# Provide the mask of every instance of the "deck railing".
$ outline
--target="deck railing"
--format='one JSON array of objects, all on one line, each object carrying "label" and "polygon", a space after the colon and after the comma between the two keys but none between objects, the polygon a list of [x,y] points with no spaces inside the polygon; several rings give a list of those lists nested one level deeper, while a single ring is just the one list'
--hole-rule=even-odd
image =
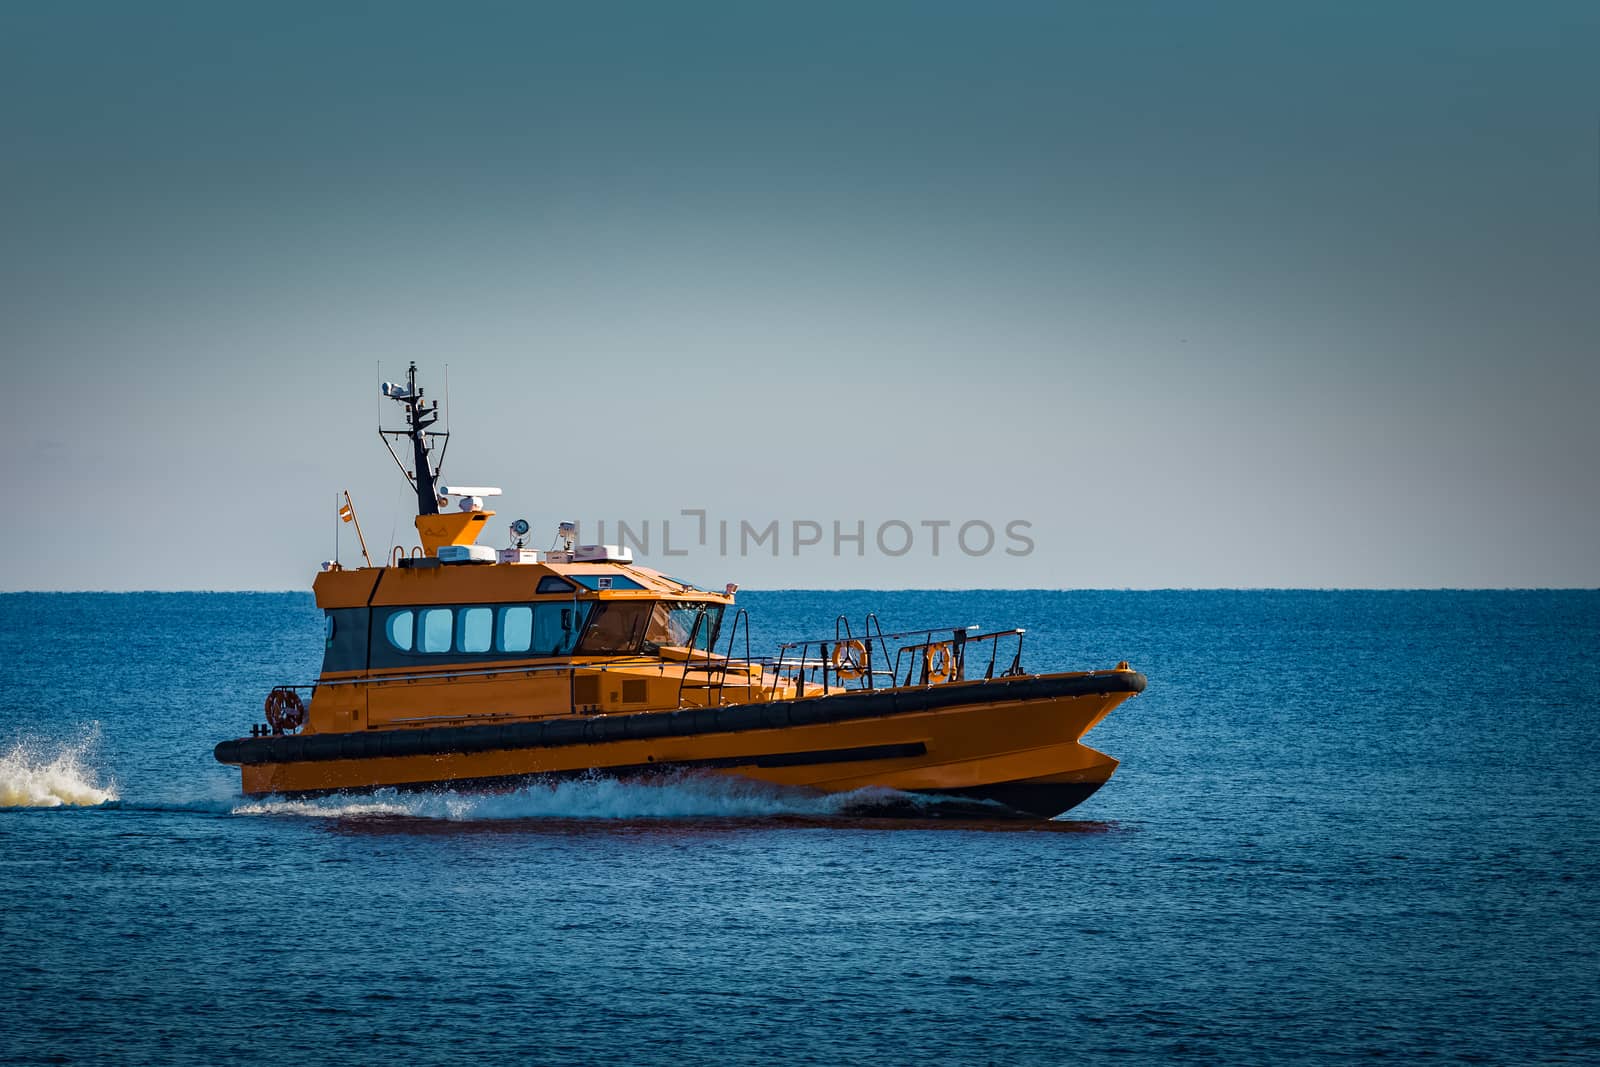
[{"label": "deck railing", "polygon": [[874,615],[867,615],[860,638],[855,635],[842,615],[837,621],[835,637],[780,643],[777,656],[767,662],[778,679],[794,683],[797,698],[819,690],[826,696],[832,692],[917,687],[969,680],[980,664],[984,680],[1022,674],[1021,659],[1025,630],[1018,628],[979,633],[976,626],[935,628],[885,633]]},{"label": "deck railing", "polygon": [[[699,705],[684,702],[684,691],[702,691],[707,705],[723,706],[732,672],[747,680],[731,686],[743,690],[741,703],[778,699],[778,692],[792,687],[794,698],[838,692],[926,686],[970,679],[981,665],[983,680],[1020,675],[1024,630],[1019,628],[977,633],[978,626],[941,627],[886,633],[874,613],[866,615],[859,638],[844,615],[836,617],[834,637],[780,642],[773,656],[752,656],[748,614],[740,608],[727,630],[725,653],[705,652],[703,659],[686,663],[678,694],[678,707]],[[699,628],[698,620],[689,645],[694,650]],[[734,657],[742,635],[743,657]]]}]

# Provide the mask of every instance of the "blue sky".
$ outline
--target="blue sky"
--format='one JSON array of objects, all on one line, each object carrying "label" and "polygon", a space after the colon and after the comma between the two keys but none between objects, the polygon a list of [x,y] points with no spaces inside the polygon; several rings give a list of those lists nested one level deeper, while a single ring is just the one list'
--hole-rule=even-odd
[{"label": "blue sky", "polygon": [[[19,519],[0,567],[0,588],[301,588],[332,549],[334,493],[350,488],[372,542],[409,541],[405,489],[376,438],[378,365],[392,379],[414,358],[439,393],[448,362],[454,438],[445,479],[503,485],[502,517],[527,516],[545,541],[559,519],[660,524],[687,509],[783,531],[781,550],[652,560],[689,578],[759,587],[1600,586],[1597,397],[1600,393],[1600,9],[1591,4],[848,5],[168,4],[13,6],[0,13],[0,345],[12,398],[6,465]],[[903,555],[791,546],[795,522],[877,531],[885,523],[1028,523],[1031,553],[933,553],[925,536]]]}]

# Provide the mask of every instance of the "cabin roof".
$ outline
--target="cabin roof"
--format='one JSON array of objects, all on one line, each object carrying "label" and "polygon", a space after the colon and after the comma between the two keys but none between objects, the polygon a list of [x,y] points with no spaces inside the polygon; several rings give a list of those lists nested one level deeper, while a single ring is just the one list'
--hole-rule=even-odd
[{"label": "cabin roof", "polygon": [[[426,604],[491,603],[567,596],[589,599],[668,598],[732,602],[731,595],[705,590],[635,563],[599,562],[557,563],[443,563],[430,559],[420,565],[396,567],[367,567],[322,571],[312,583],[319,609]],[[543,580],[552,576],[566,580],[567,588],[554,590]]]}]

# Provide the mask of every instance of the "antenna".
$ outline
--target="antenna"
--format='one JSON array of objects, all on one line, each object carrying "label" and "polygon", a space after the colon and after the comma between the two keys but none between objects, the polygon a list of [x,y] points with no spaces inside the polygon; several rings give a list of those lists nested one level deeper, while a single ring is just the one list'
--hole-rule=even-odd
[{"label": "antenna", "polygon": [[[380,394],[396,401],[405,408],[406,428],[397,430],[379,429],[380,436],[400,469],[417,493],[418,515],[438,515],[440,502],[435,488],[448,444],[449,432],[429,430],[439,419],[438,402],[426,402],[423,389],[416,385],[416,365],[413,360],[409,365],[406,383],[382,382]],[[390,442],[391,438],[407,438],[411,445],[412,470],[408,470]],[[437,460],[430,466],[429,457],[436,442],[440,445]]]}]

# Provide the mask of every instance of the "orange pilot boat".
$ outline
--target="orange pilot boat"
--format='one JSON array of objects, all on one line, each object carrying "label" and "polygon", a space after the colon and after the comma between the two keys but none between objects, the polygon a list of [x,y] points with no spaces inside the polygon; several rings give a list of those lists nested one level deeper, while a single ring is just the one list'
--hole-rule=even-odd
[{"label": "orange pilot boat", "polygon": [[327,567],[314,579],[315,600],[326,616],[326,651],[316,683],[279,686],[266,697],[266,722],[214,748],[218,761],[239,766],[245,794],[297,794],[390,788],[503,787],[595,773],[620,777],[699,771],[831,792],[877,787],[988,802],[981,809],[1051,818],[1081,803],[1110,778],[1118,762],[1080,742],[1085,733],[1147,682],[1124,662],[1109,670],[1028,675],[1021,665],[1024,630],[979,631],[961,627],[886,633],[870,614],[858,633],[840,616],[831,636],[782,643],[772,656],[751,656],[748,616],[735,605],[735,587],[710,592],[640,565],[619,546],[577,545],[566,523],[554,551],[523,549],[527,523],[512,524],[515,546],[500,551],[475,543],[491,515],[482,502],[498,489],[439,485],[443,433],[433,432],[438,405],[425,399],[412,364],[405,384],[385,384],[383,392],[405,408],[406,428],[379,432],[408,443],[420,546],[379,566]]}]

